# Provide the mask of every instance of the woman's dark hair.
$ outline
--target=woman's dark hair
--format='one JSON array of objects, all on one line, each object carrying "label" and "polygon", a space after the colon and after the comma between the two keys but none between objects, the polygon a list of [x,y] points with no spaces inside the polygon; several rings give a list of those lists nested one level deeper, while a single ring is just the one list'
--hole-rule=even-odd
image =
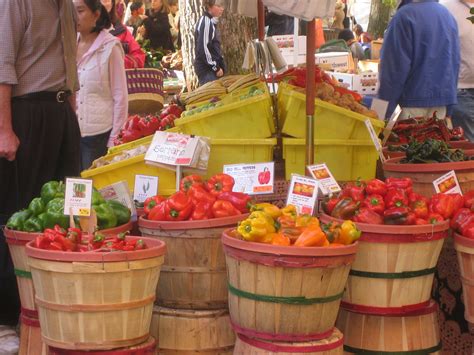
[{"label": "woman's dark hair", "polygon": [[135,11],[139,10],[143,5],[143,3],[139,1],[140,2],[135,2],[131,4],[130,9],[132,12]]},{"label": "woman's dark hair", "polygon": [[346,42],[351,40],[355,39],[353,32],[349,29],[344,29],[339,32],[338,39],[342,39],[346,41]]},{"label": "woman's dark hair", "polygon": [[115,26],[119,23],[121,23],[120,19],[118,17],[116,10],[116,1],[114,0],[111,1],[112,5],[111,9],[109,13],[109,14],[111,21],[111,23]]},{"label": "woman's dark hair", "polygon": [[96,20],[96,25],[92,30],[92,32],[96,32],[98,33],[105,29],[109,28],[111,25],[111,20],[107,11],[103,5],[101,4],[100,0],[84,0],[85,5],[93,12],[100,11],[100,15],[97,21]]},{"label": "woman's dark hair", "polygon": [[218,0],[203,0],[203,6],[206,10],[214,6],[215,5],[222,6],[222,1]]},{"label": "woman's dark hair", "polygon": [[356,24],[353,28],[353,31],[358,35],[362,34],[364,32],[362,26],[360,24]]}]

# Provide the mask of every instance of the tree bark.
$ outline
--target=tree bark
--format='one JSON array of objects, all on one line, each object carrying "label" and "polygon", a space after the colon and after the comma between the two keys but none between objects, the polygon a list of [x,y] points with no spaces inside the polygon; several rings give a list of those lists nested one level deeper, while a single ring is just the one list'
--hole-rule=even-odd
[{"label": "tree bark", "polygon": [[387,27],[390,19],[391,14],[393,9],[390,3],[385,3],[380,0],[371,0],[371,8],[368,27],[368,32],[373,35],[373,39],[382,38]]}]

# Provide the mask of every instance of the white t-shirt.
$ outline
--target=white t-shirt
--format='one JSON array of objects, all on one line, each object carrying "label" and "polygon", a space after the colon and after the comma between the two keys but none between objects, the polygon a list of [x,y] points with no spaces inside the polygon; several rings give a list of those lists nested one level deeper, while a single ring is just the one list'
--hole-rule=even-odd
[{"label": "white t-shirt", "polygon": [[474,88],[474,25],[470,20],[466,19],[471,16],[469,12],[470,8],[474,7],[474,3],[468,3],[467,1],[459,0],[441,0],[440,3],[449,9],[452,15],[455,17],[458,24],[460,38],[461,52],[461,62],[458,86],[459,89],[466,89]]}]

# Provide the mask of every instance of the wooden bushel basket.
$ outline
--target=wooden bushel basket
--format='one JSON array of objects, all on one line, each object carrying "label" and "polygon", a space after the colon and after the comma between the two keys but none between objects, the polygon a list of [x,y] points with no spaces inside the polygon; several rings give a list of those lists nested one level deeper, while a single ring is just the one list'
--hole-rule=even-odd
[{"label": "wooden bushel basket", "polygon": [[38,318],[31,317],[21,314],[20,319],[20,330],[21,336],[20,340],[19,355],[47,355],[49,354],[47,346],[43,342],[41,336],[40,324]]},{"label": "wooden bushel basket", "polygon": [[437,304],[432,300],[427,307],[413,311],[408,311],[386,315],[367,314],[352,312],[341,308],[337,323],[337,327],[344,333],[344,349],[346,353],[367,354],[440,354],[441,348],[440,336],[438,327]]},{"label": "wooden bushel basket", "polygon": [[[341,306],[346,309],[369,313],[374,309],[391,309],[422,308],[429,304],[434,274],[444,240],[448,236],[449,222],[446,221],[436,225],[404,226],[374,225],[355,223],[362,232],[359,242],[359,249],[348,278],[346,289]],[[323,214],[320,219],[325,222],[338,220]]]},{"label": "wooden bushel basket", "polygon": [[474,240],[467,238],[455,233],[454,236],[454,246],[456,250],[459,264],[463,293],[463,300],[465,308],[464,318],[470,323],[474,323]]},{"label": "wooden bushel basket", "polygon": [[230,324],[229,314],[227,309],[215,310],[196,310],[174,309],[156,306],[154,309],[151,330],[152,335],[159,339],[159,355],[191,355],[195,354],[204,355],[231,355],[235,341],[235,337]]},{"label": "wooden bushel basket", "polygon": [[284,343],[285,342],[273,342],[256,339],[252,339],[239,334],[238,333],[234,351],[234,355],[298,355],[303,353],[307,355],[343,355],[343,334],[336,328],[334,328],[333,332],[328,338],[316,341]]},{"label": "wooden bushel basket", "polygon": [[151,238],[156,238],[166,243],[167,247],[167,254],[163,265],[157,290],[157,302],[160,306],[184,309],[221,309],[227,307],[227,283],[225,258],[222,247],[221,240],[222,233],[225,229],[236,225],[238,221],[244,219],[245,215],[200,221],[172,222],[151,221],[140,217],[139,226],[143,236]]},{"label": "wooden bushel basket", "polygon": [[148,339],[156,288],[166,248],[163,242],[143,237],[148,249],[126,252],[86,252],[82,253],[49,251],[35,248],[32,241],[26,247],[34,285],[43,341],[51,347],[74,350],[104,350],[137,345]]},{"label": "wooden bushel basket", "polygon": [[49,347],[49,355],[156,355],[156,342],[153,337],[149,337],[149,339],[143,343],[136,346],[129,347],[125,348],[120,348],[112,350],[96,351],[90,351],[70,350],[54,348]]},{"label": "wooden bushel basket", "polygon": [[332,334],[349,271],[357,250],[357,244],[340,247],[284,247],[243,241],[230,236],[233,230],[226,230],[222,238],[227,266],[229,294],[229,306],[232,323],[235,331],[248,337],[274,341],[308,341],[326,338]]}]

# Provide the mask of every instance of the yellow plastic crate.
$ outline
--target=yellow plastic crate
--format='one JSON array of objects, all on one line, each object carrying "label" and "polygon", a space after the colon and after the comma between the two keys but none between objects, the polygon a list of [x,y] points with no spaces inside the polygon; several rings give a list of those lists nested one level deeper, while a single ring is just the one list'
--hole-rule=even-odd
[{"label": "yellow plastic crate", "polygon": [[[348,139],[357,140],[369,140],[370,136],[364,122],[368,118],[362,115],[318,99],[315,99],[314,132],[314,139],[337,139],[344,140]],[[279,85],[278,100],[279,117],[282,124],[282,133],[298,138],[305,138],[306,122],[306,95],[293,89],[296,87],[283,83]],[[370,119],[374,128],[376,133],[379,134],[385,126],[385,122],[377,119]]]},{"label": "yellow plastic crate", "polygon": [[277,140],[274,137],[269,139],[211,139],[211,149],[210,158],[208,166],[208,170],[206,176],[209,177],[218,173],[222,173],[224,165],[266,162],[273,161],[273,147],[277,144]]},{"label": "yellow plastic crate", "polygon": [[[176,191],[176,175],[174,171],[146,164],[144,159],[145,154],[141,155],[98,168],[86,170],[80,173],[83,178],[88,178],[93,180],[93,184],[98,190],[104,187],[120,181],[127,181],[131,192],[134,188],[135,175],[142,175],[159,176],[159,194],[164,195],[170,195]],[[117,153],[106,155],[111,159],[122,152],[115,152]]]},{"label": "yellow plastic crate", "polygon": [[[367,140],[315,140],[314,156],[315,164],[322,163],[326,163],[336,180],[341,181],[348,181],[357,180],[359,177],[364,180],[374,178],[376,171],[376,165],[378,158],[378,154],[372,142]],[[305,175],[305,140],[297,138],[283,138],[283,154],[286,166],[286,179],[290,180],[293,173]]]},{"label": "yellow plastic crate", "polygon": [[275,128],[272,111],[271,98],[267,91],[267,93],[242,100],[233,102],[208,111],[202,112],[191,116],[179,118],[175,122],[176,127],[183,133],[192,135],[205,136],[213,138],[237,139],[242,137],[251,138],[268,138],[275,132]]}]

